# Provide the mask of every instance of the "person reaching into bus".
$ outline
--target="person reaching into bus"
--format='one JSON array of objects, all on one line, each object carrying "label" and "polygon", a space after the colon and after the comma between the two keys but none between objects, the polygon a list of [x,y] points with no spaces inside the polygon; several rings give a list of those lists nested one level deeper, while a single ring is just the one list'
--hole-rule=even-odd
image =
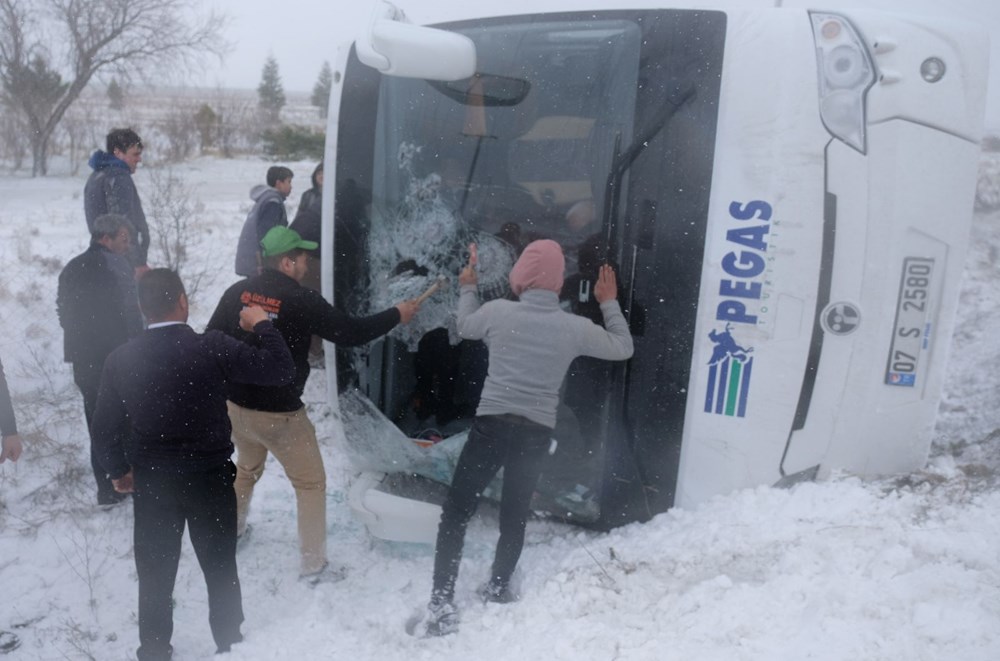
[{"label": "person reaching into bus", "polygon": [[479,497],[501,467],[504,471],[500,510],[500,535],[489,579],[478,591],[483,600],[505,604],[518,598],[509,583],[521,553],[531,498],[550,447],[560,387],[570,363],[579,355],[611,360],[626,360],[633,354],[633,341],[617,300],[617,283],[613,268],[603,265],[593,291],[603,314],[604,327],[561,309],[558,298],[563,285],[565,261],[560,245],[553,240],[538,240],[527,245],[508,276],[517,301],[498,299],[481,305],[478,300],[475,245],[470,246],[470,260],[459,276],[461,290],[457,314],[457,331],[463,339],[482,340],[489,349],[488,371],[473,425],[462,451],[441,514],[435,551],[433,584],[425,632],[433,637],[457,632],[459,618],[453,599],[467,523],[475,512]]},{"label": "person reaching into bus", "polygon": [[308,267],[305,251],[317,249],[317,243],[304,240],[295,230],[280,226],[271,228],[260,243],[265,267],[260,275],[237,282],[224,292],[206,330],[218,330],[244,342],[257,343],[257,338],[240,325],[240,311],[249,303],[263,306],[290,349],[295,365],[295,378],[283,386],[230,383],[228,407],[237,457],[234,489],[237,497],[237,535],[246,540],[248,528],[247,517],[255,485],[264,473],[268,455],[272,453],[285,472],[296,493],[300,556],[300,577],[309,584],[339,580],[343,575],[339,567],[331,566],[327,559],[326,474],[314,427],[301,399],[310,371],[308,353],[311,336],[318,335],[328,341],[347,346],[363,345],[391,331],[396,325],[409,323],[419,308],[419,302],[409,299],[370,316],[352,317],[333,307],[319,292],[300,286]]}]

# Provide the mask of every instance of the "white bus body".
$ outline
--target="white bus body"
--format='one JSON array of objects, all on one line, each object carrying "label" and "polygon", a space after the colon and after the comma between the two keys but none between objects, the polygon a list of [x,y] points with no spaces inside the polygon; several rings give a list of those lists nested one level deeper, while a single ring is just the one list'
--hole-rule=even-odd
[{"label": "white bus body", "polygon": [[[782,483],[837,469],[874,476],[915,470],[926,461],[943,378],[971,217],[986,85],[988,38],[973,25],[864,11],[823,12],[784,8],[672,8],[636,1],[628,10],[539,0],[536,15],[470,15],[484,3],[468,3],[463,21],[435,26],[443,33],[406,25],[383,3],[356,52],[343,53],[330,102],[323,223],[324,293],[353,315],[376,311],[444,276],[454,280],[468,239],[486,246],[483,297],[504,295],[504,276],[521,240],[546,236],[561,241],[568,256],[566,307],[587,315],[588,263],[600,257],[616,264],[637,353],[627,365],[581,363],[566,380],[552,464],[539,488],[536,508],[595,527],[614,526],[745,487]],[[416,455],[465,437],[484,363],[482,351],[448,333],[458,285],[431,298],[416,323],[358,353],[339,350],[341,375],[349,371],[398,437],[445,436],[431,449],[354,448],[360,470],[417,474],[447,482],[446,458],[423,461]],[[333,350],[327,350],[331,388],[336,386]]]}]

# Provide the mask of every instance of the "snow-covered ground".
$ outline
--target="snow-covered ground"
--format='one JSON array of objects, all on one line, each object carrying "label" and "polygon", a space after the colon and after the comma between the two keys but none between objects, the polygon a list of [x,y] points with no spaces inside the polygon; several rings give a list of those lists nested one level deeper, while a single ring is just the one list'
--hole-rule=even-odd
[{"label": "snow-covered ground", "polygon": [[[750,660],[932,660],[995,661],[1000,658],[1000,344],[993,331],[1000,323],[1000,212],[981,210],[975,218],[951,360],[931,462],[925,471],[891,480],[866,483],[845,474],[785,490],[758,488],[716,498],[692,511],[670,511],[650,521],[599,534],[548,521],[531,521],[518,576],[523,599],[514,605],[481,605],[472,594],[489,567],[496,535],[495,511],[486,506],[470,527],[457,595],[463,619],[459,634],[442,639],[418,639],[405,634],[404,622],[425,603],[430,587],[432,547],[374,541],[348,511],[346,491],[351,474],[340,445],[340,426],[327,404],[324,372],[314,372],[306,393],[328,471],[330,561],[348,568],[345,581],[309,588],[298,581],[294,496],[278,464],[271,463],[256,492],[251,518],[254,538],[238,556],[244,599],[246,641],[225,658],[255,661],[287,659]],[[38,179],[0,175],[0,306],[0,347],[27,448],[19,463],[0,465],[0,628],[17,632],[23,643],[11,659],[131,659],[137,644],[136,579],[131,549],[132,513],[128,504],[104,512],[95,508],[81,401],[62,357],[62,338],[54,310],[56,279],[63,264],[86,247],[81,176]],[[231,265],[251,186],[263,179],[266,162],[202,159],[174,168],[190,188],[198,222],[194,263],[186,271],[207,276],[193,303],[191,324],[200,331],[231,278]],[[206,659],[213,653],[203,578],[186,541],[175,593],[175,660]],[[994,159],[984,159],[981,199],[1000,199],[1000,172]],[[292,199],[297,201],[314,164],[299,163]],[[137,173],[137,184],[148,201],[153,168]]]}]

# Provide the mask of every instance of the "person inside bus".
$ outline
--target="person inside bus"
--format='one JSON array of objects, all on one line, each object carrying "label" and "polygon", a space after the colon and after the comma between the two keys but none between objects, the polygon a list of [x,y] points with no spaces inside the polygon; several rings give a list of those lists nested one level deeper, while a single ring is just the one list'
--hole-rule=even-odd
[{"label": "person inside bus", "polygon": [[461,290],[457,313],[457,331],[463,339],[482,340],[489,349],[488,371],[471,431],[463,448],[441,514],[435,551],[433,584],[426,625],[427,635],[445,635],[457,631],[459,615],[454,605],[454,591],[468,522],[476,510],[481,494],[500,468],[504,468],[500,510],[500,535],[489,580],[478,592],[485,601],[508,603],[517,598],[509,583],[522,550],[526,523],[532,497],[551,444],[561,383],[572,360],[582,355],[609,360],[625,360],[632,356],[634,344],[618,303],[615,270],[603,264],[593,292],[603,315],[604,327],[560,309],[559,294],[563,286],[565,261],[561,247],[553,240],[539,240],[527,245],[508,275],[510,287],[519,300],[496,299],[480,305],[477,284],[475,245],[470,246],[470,260],[459,276]]}]

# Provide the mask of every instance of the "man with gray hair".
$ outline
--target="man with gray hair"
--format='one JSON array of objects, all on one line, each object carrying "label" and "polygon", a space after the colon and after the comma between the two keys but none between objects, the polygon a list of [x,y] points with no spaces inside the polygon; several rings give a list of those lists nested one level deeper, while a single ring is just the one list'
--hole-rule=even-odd
[{"label": "man with gray hair", "polygon": [[[64,331],[64,359],[73,365],[74,381],[82,394],[88,431],[95,411],[101,374],[106,357],[116,348],[143,331],[143,321],[139,310],[133,268],[126,257],[132,240],[133,227],[125,215],[105,214],[93,220],[90,246],[85,252],[70,260],[58,277],[57,311],[60,324]],[[98,505],[109,506],[121,501],[125,497],[115,491],[110,480],[98,461],[91,442],[91,462],[97,485]]]}]

